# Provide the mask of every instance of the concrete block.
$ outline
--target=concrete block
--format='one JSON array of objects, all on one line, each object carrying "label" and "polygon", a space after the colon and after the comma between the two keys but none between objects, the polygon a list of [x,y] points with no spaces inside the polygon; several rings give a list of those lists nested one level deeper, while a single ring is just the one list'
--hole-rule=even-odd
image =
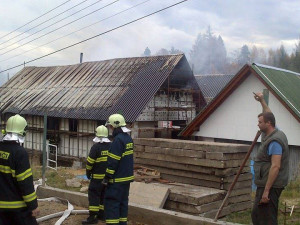
[{"label": "concrete block", "polygon": [[168,187],[164,187],[160,186],[150,183],[148,184],[140,182],[132,182],[130,186],[129,202],[131,203],[135,203],[141,205],[149,206],[159,208],[163,208],[163,207],[170,192]]}]

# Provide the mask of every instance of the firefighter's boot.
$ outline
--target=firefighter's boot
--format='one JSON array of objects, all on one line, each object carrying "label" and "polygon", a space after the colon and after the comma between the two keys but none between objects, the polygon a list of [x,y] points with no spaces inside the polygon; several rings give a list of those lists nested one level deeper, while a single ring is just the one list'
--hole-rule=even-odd
[{"label": "firefighter's boot", "polygon": [[97,224],[98,222],[97,214],[94,214],[90,215],[87,219],[82,221],[82,224],[88,225],[89,224]]},{"label": "firefighter's boot", "polygon": [[97,218],[102,221],[105,221],[105,217],[103,209],[102,211],[101,209],[98,213],[98,214]]}]

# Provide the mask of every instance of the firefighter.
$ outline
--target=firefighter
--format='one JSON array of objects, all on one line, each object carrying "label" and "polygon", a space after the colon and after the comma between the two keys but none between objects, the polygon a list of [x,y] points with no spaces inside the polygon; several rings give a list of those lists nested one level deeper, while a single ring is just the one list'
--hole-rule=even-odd
[{"label": "firefighter", "polygon": [[96,143],[92,147],[87,158],[86,171],[87,178],[90,179],[89,190],[88,188],[89,211],[89,216],[86,220],[82,221],[82,224],[97,224],[99,219],[104,221],[104,204],[103,206],[104,194],[105,188],[103,188],[102,183],[103,178],[104,178],[107,165],[107,159],[108,151],[111,145],[110,140],[106,137],[108,137],[108,130],[105,126],[101,125],[96,128],[96,137],[92,140]]},{"label": "firefighter", "polygon": [[28,126],[26,121],[21,115],[16,115],[9,118],[7,121],[3,139],[0,142],[0,217],[0,225],[37,225],[36,217],[39,213],[37,198],[33,183],[33,178],[28,156],[26,150],[20,145],[24,142],[24,138],[26,133],[25,128]]},{"label": "firefighter", "polygon": [[133,173],[133,141],[129,134],[130,130],[125,127],[126,125],[125,120],[123,116],[119,114],[114,114],[109,117],[107,124],[113,127],[113,135],[114,139],[108,153],[108,161],[105,178],[104,178],[102,183],[107,186],[104,202],[105,210],[105,217],[107,225],[127,225],[128,205],[128,199],[130,186],[130,182],[133,182],[134,178]]}]

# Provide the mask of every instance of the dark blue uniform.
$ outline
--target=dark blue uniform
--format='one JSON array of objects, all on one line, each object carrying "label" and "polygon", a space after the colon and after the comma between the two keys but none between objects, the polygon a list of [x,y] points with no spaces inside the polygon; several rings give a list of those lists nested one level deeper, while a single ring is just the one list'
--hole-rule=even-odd
[{"label": "dark blue uniform", "polygon": [[32,215],[32,210],[36,209],[38,206],[36,193],[34,189],[32,172],[30,167],[29,160],[26,150],[15,141],[4,141],[0,143],[0,224],[7,225],[37,225],[36,219]]},{"label": "dark blue uniform", "polygon": [[104,177],[107,166],[107,161],[108,151],[110,147],[111,143],[103,142],[105,143],[97,143],[93,145],[90,151],[89,155],[87,159],[86,172],[88,178],[91,179],[88,191],[89,209],[90,215],[100,215],[98,216],[100,219],[104,219],[104,207],[103,203],[104,197],[104,190],[101,183]]},{"label": "dark blue uniform", "polygon": [[133,172],[133,141],[129,134],[123,132],[121,128],[115,128],[113,133],[114,139],[108,154],[108,163],[106,172],[106,176],[109,180],[109,181],[105,195],[105,199],[104,204],[105,206],[106,224],[123,225],[127,225],[128,205],[128,200],[130,184],[134,179]]}]

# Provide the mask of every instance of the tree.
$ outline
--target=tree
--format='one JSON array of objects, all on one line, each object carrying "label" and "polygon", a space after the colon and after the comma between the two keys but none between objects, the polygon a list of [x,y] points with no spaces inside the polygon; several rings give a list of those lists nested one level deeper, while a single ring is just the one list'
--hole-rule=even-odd
[{"label": "tree", "polygon": [[144,51],[143,56],[151,56],[151,52],[149,48],[147,46],[146,49]]},{"label": "tree", "polygon": [[242,66],[245,64],[250,63],[250,53],[249,49],[247,45],[243,45],[240,51],[240,53],[238,57],[238,63],[241,67]]},{"label": "tree", "polygon": [[164,48],[161,48],[158,52],[157,51],[155,55],[169,55],[170,54],[168,50]]},{"label": "tree", "polygon": [[178,54],[183,53],[183,52],[177,49],[175,49],[172,45],[170,52],[169,50],[169,54]]},{"label": "tree", "polygon": [[294,71],[299,72],[300,72],[300,38],[299,36],[298,43],[296,43],[294,51],[293,53],[294,55],[293,59],[291,56],[291,62],[292,66],[294,69]]},{"label": "tree", "polygon": [[227,59],[227,55],[225,46],[221,36],[216,37],[211,31],[210,25],[207,30],[204,34],[199,33],[190,53],[190,62],[193,66],[195,74],[205,74],[220,73],[224,73],[226,69]]}]

